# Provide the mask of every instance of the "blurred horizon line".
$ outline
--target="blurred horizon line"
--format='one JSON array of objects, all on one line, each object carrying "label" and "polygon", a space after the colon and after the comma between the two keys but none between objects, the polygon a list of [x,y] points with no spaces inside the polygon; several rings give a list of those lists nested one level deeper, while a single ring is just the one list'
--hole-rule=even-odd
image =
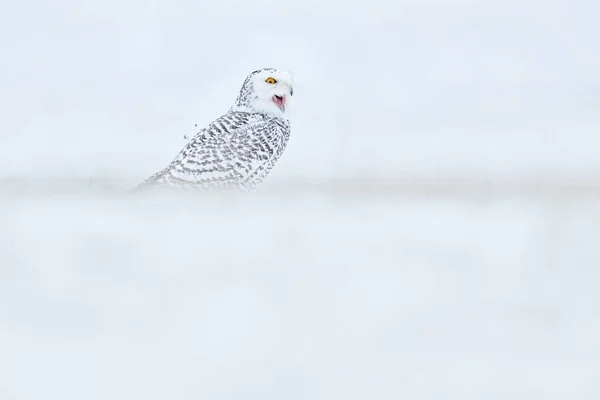
[{"label": "blurred horizon line", "polygon": [[[521,179],[509,178],[479,178],[461,177],[443,178],[421,177],[396,177],[378,178],[356,177],[342,178],[323,177],[312,180],[304,178],[283,179],[279,178],[270,179],[257,188],[256,192],[265,194],[269,193],[292,194],[301,193],[312,194],[357,196],[364,195],[378,196],[383,195],[395,196],[412,195],[464,197],[497,195],[502,196],[535,196],[567,198],[595,197],[600,195],[600,178],[534,178],[530,177]],[[144,179],[97,177],[82,178],[76,177],[16,177],[0,177],[0,194],[4,192],[35,192],[49,190],[67,193],[98,192],[117,193],[121,191],[128,191]]]}]

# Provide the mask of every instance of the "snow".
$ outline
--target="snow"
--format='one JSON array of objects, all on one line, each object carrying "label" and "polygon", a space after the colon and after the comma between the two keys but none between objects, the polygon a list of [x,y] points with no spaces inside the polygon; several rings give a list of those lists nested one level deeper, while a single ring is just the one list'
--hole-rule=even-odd
[{"label": "snow", "polygon": [[513,197],[478,200],[404,196],[340,196],[296,193],[202,198],[61,192],[4,195],[1,202],[0,351],[0,393],[3,399],[59,399],[310,398],[499,398],[592,399],[600,394],[600,327],[598,303],[600,208],[592,201],[539,200]]},{"label": "snow", "polygon": [[[1,4],[0,106],[3,111],[0,133],[0,400],[159,399],[528,399],[600,399],[600,268],[600,176],[599,139],[600,75],[598,3],[590,0],[563,2],[471,1],[467,2],[373,1],[218,2],[60,1],[51,4],[35,0]],[[286,152],[258,193],[239,197],[137,196],[123,192],[169,162],[192,132],[227,110],[248,71],[271,66],[292,70],[296,84],[292,106],[292,138]]]}]

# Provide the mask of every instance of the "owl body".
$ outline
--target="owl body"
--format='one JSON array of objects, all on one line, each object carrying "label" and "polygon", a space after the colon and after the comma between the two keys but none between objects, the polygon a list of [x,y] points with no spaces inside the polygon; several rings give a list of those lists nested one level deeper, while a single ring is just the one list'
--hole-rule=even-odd
[{"label": "owl body", "polygon": [[236,101],[229,111],[198,132],[167,166],[140,184],[137,188],[156,187],[211,190],[234,189],[244,191],[251,190],[263,181],[283,153],[290,137],[290,122],[285,114],[287,99],[293,92],[289,75],[273,69],[266,69],[253,72],[247,77]]}]

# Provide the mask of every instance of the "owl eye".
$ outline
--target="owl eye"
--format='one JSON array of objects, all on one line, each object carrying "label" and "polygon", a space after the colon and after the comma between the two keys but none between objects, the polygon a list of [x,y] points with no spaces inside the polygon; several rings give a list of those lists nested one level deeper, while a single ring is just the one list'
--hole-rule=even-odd
[{"label": "owl eye", "polygon": [[266,79],[265,82],[271,84],[275,84],[277,82],[274,78],[270,77]]}]

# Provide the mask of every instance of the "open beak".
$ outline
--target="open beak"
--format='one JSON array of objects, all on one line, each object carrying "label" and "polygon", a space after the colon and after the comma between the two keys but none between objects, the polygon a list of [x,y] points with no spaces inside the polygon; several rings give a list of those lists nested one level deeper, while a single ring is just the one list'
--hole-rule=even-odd
[{"label": "open beak", "polygon": [[272,97],[272,101],[283,111],[285,111],[286,97],[284,96],[275,95]]}]

